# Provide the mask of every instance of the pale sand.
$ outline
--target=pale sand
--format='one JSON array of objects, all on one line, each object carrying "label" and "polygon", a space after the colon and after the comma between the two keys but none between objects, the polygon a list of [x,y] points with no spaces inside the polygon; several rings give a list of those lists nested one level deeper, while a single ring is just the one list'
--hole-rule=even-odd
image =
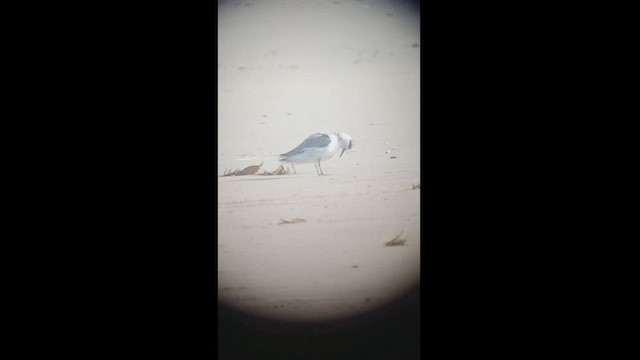
[{"label": "pale sand", "polygon": [[[218,298],[225,303],[253,313],[281,319],[318,321],[333,319],[373,309],[419,283],[420,245],[420,191],[412,186],[420,183],[420,120],[419,83],[420,59],[418,14],[383,1],[279,1],[227,2],[219,5],[218,113],[219,123],[218,175],[222,175],[226,168],[242,168],[264,162],[262,169],[272,171],[278,166],[277,155],[290,150],[313,132],[330,130],[345,132],[353,137],[356,146],[342,157],[321,164],[326,176],[317,176],[313,164],[295,166],[298,174],[277,176],[242,176],[220,177],[218,181]],[[385,247],[386,243],[402,232],[407,241],[404,246]],[[289,220],[302,217],[306,222],[279,225],[281,219]]]}]

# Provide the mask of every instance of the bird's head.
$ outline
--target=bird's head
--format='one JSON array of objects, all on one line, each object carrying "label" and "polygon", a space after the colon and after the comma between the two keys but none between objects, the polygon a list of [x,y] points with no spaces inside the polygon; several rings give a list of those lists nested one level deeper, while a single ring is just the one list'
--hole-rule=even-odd
[{"label": "bird's head", "polygon": [[344,133],[339,133],[339,138],[340,146],[342,150],[340,155],[339,157],[340,159],[346,150],[350,150],[354,147],[354,143],[352,139],[348,134]]}]

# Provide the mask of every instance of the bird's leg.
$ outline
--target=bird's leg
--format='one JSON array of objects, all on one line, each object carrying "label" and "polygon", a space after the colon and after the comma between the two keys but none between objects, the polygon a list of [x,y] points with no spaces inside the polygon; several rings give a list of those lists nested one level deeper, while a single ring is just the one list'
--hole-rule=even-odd
[{"label": "bird's leg", "polygon": [[322,169],[321,170],[320,159],[317,164],[319,169],[320,169],[319,175],[324,175]]},{"label": "bird's leg", "polygon": [[291,164],[292,169],[294,174],[296,174],[295,168],[293,164]]}]

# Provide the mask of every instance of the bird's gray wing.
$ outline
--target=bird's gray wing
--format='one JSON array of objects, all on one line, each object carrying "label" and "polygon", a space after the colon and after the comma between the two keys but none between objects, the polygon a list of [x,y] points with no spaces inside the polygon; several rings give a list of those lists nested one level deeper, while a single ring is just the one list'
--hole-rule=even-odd
[{"label": "bird's gray wing", "polygon": [[311,135],[307,138],[299,145],[295,148],[287,153],[281,154],[281,156],[285,156],[301,151],[302,149],[318,147],[324,147],[328,145],[331,141],[330,137],[326,134],[320,133],[316,133]]}]

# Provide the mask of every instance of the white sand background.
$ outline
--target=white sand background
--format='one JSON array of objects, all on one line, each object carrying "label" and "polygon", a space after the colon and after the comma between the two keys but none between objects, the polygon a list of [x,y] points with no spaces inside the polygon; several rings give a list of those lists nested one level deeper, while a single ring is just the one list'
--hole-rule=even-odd
[{"label": "white sand background", "polygon": [[[252,314],[287,320],[324,321],[364,312],[385,303],[419,283],[420,245],[420,191],[412,186],[420,183],[420,113],[419,88],[420,56],[419,11],[399,1],[256,0],[250,1],[218,1],[218,176],[228,168],[242,168],[264,162],[262,170],[272,171],[279,165],[277,154],[288,152],[313,132],[330,130],[344,132],[352,136],[355,146],[340,159],[334,159],[322,164],[326,176],[318,176],[313,164],[296,165],[297,174],[277,176],[234,176],[218,178],[218,296],[220,301]],[[386,243],[402,232],[407,241],[404,246],[386,247]],[[280,219],[305,218],[303,223],[280,224]]]}]

